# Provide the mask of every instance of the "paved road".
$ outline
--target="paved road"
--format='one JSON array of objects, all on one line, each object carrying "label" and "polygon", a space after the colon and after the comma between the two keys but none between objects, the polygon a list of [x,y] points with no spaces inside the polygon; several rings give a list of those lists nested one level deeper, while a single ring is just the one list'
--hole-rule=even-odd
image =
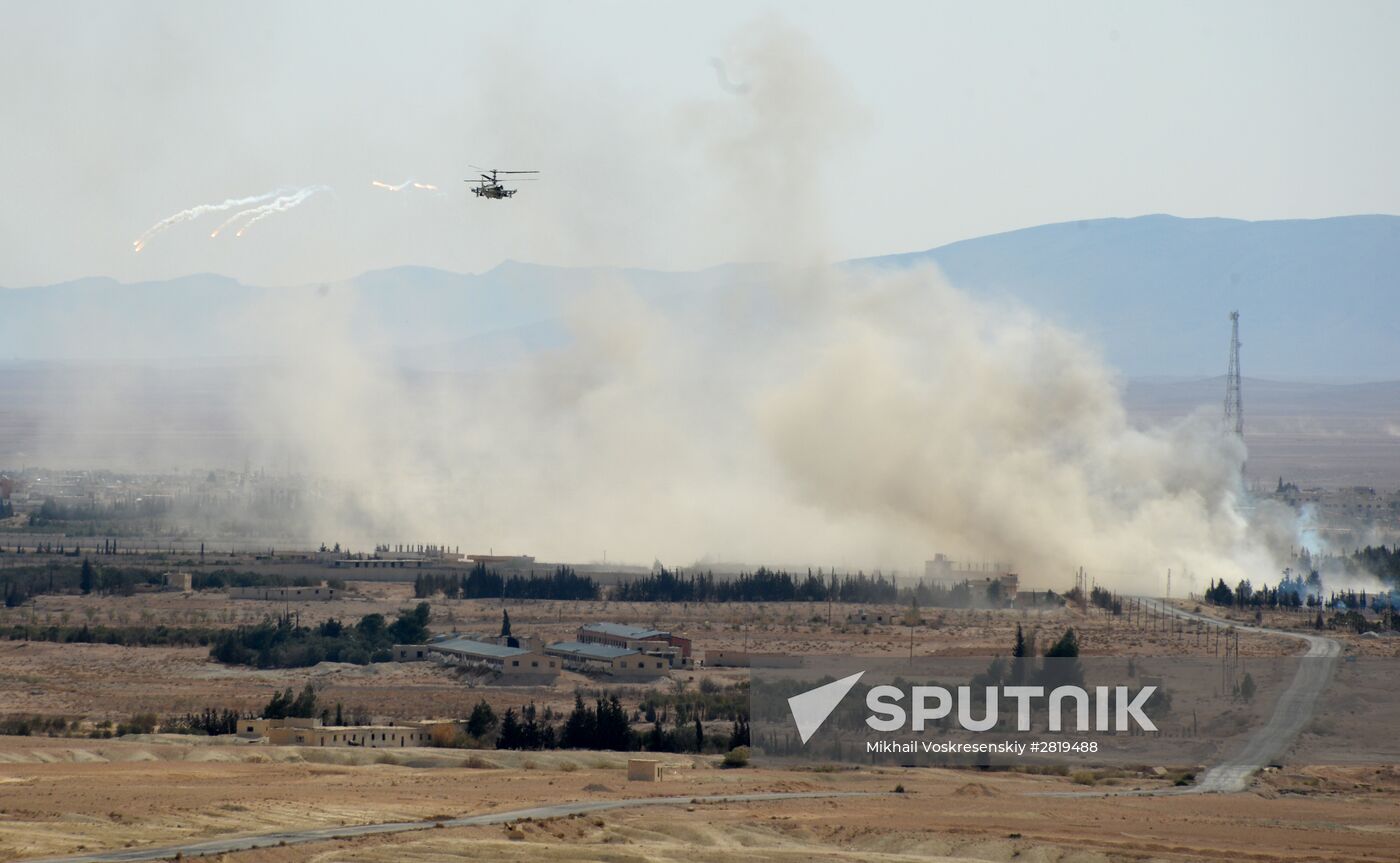
[{"label": "paved road", "polygon": [[[1304,641],[1308,647],[1288,689],[1282,693],[1268,722],[1254,734],[1243,748],[1225,761],[1206,770],[1193,786],[1183,790],[1188,793],[1235,792],[1246,790],[1253,775],[1264,766],[1279,759],[1288,749],[1312,716],[1319,699],[1326,690],[1334,672],[1342,648],[1337,641],[1322,636],[1260,627],[1234,625],[1239,629],[1273,634]],[[1207,616],[1184,611],[1157,600],[1146,600],[1148,604],[1173,615],[1218,626],[1232,625]]]},{"label": "paved road", "polygon": [[349,826],[341,826],[224,838],[164,847],[119,850],[22,861],[17,863],[123,863],[171,859],[181,853],[187,858],[283,845],[290,845],[369,835],[399,833],[434,828],[439,824],[448,827],[498,825],[529,818],[542,819],[628,808],[707,803],[738,803],[802,799],[884,796],[874,792],[770,792],[732,795],[654,797],[578,802],[550,805],[435,821],[398,822]]}]

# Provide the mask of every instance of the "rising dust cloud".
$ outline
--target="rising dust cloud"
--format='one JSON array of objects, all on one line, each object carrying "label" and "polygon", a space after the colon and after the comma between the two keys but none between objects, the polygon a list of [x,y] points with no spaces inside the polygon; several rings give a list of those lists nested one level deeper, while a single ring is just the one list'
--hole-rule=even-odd
[{"label": "rising dust cloud", "polygon": [[939,550],[960,559],[1013,561],[1029,584],[1062,586],[1081,564],[1103,585],[1160,593],[1166,568],[1189,569],[1199,590],[1209,578],[1272,578],[1276,551],[1294,540],[1288,521],[1253,515],[1272,529],[1252,529],[1241,504],[1242,445],[1204,416],[1146,432],[1129,425],[1111,372],[1082,341],[1021,309],[990,305],[959,292],[934,271],[886,272],[825,264],[818,184],[827,161],[858,135],[861,113],[801,35],[769,21],[736,40],[748,89],[681,112],[681,120],[710,159],[713,181],[729,187],[734,205],[720,229],[734,232],[736,256],[778,261],[678,305],[647,302],[620,275],[597,275],[564,314],[570,342],[494,375],[462,376],[396,372],[372,337],[349,329],[352,298],[304,292],[233,326],[257,325],[263,338],[284,344],[293,361],[241,394],[241,415],[272,461],[343,482],[353,493],[314,506],[307,536],[363,548],[398,536],[563,559],[767,564],[910,570]]}]

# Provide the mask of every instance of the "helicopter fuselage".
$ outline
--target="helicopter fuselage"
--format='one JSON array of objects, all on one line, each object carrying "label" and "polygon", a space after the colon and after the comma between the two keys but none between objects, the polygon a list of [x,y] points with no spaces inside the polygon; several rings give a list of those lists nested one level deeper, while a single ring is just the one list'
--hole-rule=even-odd
[{"label": "helicopter fuselage", "polygon": [[[497,175],[507,175],[538,174],[538,171],[500,171],[496,169],[482,170],[478,180],[467,180],[468,183],[476,182],[472,190],[477,197],[493,199],[504,199],[512,197],[518,190],[505,188]],[[515,178],[507,178],[508,182]]]},{"label": "helicopter fuselage", "polygon": [[473,188],[473,192],[479,197],[498,199],[510,198],[517,191],[513,189],[506,189],[499,185],[481,185]]}]

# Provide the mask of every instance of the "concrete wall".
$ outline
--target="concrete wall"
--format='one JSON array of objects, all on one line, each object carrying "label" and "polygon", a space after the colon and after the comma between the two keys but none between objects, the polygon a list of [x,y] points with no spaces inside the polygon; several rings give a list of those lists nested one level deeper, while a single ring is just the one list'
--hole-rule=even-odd
[{"label": "concrete wall", "polygon": [[238,728],[237,732],[238,736],[250,738],[257,738],[267,736],[272,721],[264,719],[240,719],[238,723]]},{"label": "concrete wall", "polygon": [[368,748],[394,748],[425,747],[431,744],[431,733],[429,729],[415,726],[324,726],[313,728],[283,727],[273,728],[268,736],[271,743],[281,745],[328,746],[358,746]]},{"label": "concrete wall", "polygon": [[233,587],[228,590],[231,599],[246,599],[280,601],[328,601],[335,598],[336,590],[325,585],[305,587]]},{"label": "concrete wall", "polygon": [[554,656],[548,656],[541,652],[531,652],[526,654],[505,658],[500,667],[502,683],[518,683],[522,684],[551,681],[562,671],[562,660]]},{"label": "concrete wall", "polygon": [[429,645],[393,645],[392,650],[394,661],[398,662],[417,661],[421,661],[427,658],[430,647]]},{"label": "concrete wall", "polygon": [[661,780],[663,776],[663,767],[660,761],[648,759],[633,759],[628,760],[627,764],[628,776],[628,781],[645,781],[652,782]]},{"label": "concrete wall", "polygon": [[664,658],[642,654],[632,654],[619,657],[611,661],[611,671],[614,676],[645,679],[658,677],[666,675],[670,669],[670,663]]},{"label": "concrete wall", "polygon": [[709,667],[750,667],[750,656],[746,651],[726,650],[707,650],[704,655],[704,664]]},{"label": "concrete wall", "polygon": [[538,651],[501,658],[476,658],[447,651],[437,651],[432,643],[421,645],[393,645],[392,650],[394,660],[400,662],[423,661],[430,659],[437,652],[439,660],[443,655],[455,657],[459,662],[487,667],[500,672],[499,683],[525,685],[551,682],[563,669],[563,663],[558,657],[546,655]]}]

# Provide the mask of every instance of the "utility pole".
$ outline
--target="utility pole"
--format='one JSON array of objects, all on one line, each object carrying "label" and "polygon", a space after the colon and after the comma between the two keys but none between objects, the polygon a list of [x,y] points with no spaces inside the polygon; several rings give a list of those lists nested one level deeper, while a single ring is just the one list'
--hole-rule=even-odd
[{"label": "utility pole", "polygon": [[1241,344],[1239,340],[1239,313],[1236,309],[1230,313],[1232,332],[1224,409],[1224,423],[1227,431],[1231,431],[1242,440],[1244,433],[1241,393],[1241,377],[1239,353]]},{"label": "utility pole", "polygon": [[[836,591],[836,570],[832,569],[832,581],[826,589],[826,625],[828,630],[832,625],[832,598]],[[822,575],[822,570],[818,569],[815,573],[819,580]]]}]

